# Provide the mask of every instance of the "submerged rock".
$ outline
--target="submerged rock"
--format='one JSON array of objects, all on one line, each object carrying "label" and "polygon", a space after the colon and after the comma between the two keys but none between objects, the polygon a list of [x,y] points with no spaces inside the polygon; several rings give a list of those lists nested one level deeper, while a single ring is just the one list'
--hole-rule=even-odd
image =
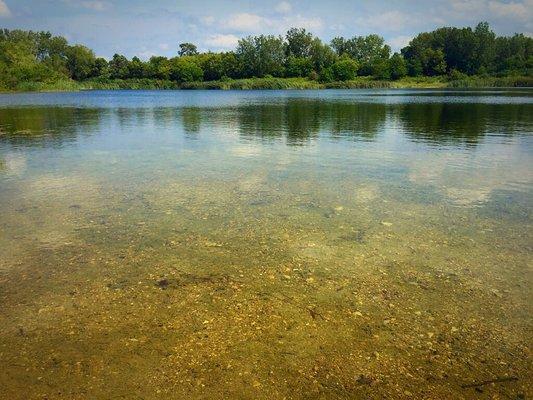
[{"label": "submerged rock", "polygon": [[162,289],[166,289],[169,285],[169,281],[166,279],[161,279],[156,283],[156,287],[157,286]]}]

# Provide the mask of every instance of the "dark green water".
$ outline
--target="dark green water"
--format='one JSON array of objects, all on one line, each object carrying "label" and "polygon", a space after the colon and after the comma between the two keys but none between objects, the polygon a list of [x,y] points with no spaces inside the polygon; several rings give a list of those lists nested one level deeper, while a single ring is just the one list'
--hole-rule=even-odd
[{"label": "dark green water", "polygon": [[131,91],[0,95],[0,399],[91,399],[226,398],[249,399],[420,398],[528,398],[531,394],[531,297],[533,180],[533,92],[529,90],[479,91],[333,91],[173,92]]}]

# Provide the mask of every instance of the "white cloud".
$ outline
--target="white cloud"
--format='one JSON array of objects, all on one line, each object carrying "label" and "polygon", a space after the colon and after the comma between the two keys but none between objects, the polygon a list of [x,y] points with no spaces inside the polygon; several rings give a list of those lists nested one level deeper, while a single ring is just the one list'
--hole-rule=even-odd
[{"label": "white cloud", "polygon": [[292,7],[290,3],[286,1],[281,1],[275,8],[275,10],[280,13],[287,13],[291,12],[292,8]]},{"label": "white cloud", "polygon": [[282,31],[292,27],[303,28],[313,31],[320,30],[324,26],[322,19],[318,18],[312,18],[305,17],[301,15],[294,15],[296,16],[285,17],[279,25]]},{"label": "white cloud", "polygon": [[387,41],[387,42],[391,47],[393,51],[398,51],[402,49],[404,47],[408,45],[412,38],[413,37],[409,36],[402,35],[400,36],[394,37],[388,40]]},{"label": "white cloud", "polygon": [[233,48],[237,46],[239,38],[237,36],[230,34],[216,34],[209,37],[205,42],[209,46],[220,48]]},{"label": "white cloud", "polygon": [[12,14],[10,10],[4,0],[0,0],[0,17],[10,17]]},{"label": "white cloud", "polygon": [[227,20],[225,25],[229,28],[240,31],[254,31],[259,30],[266,25],[269,25],[269,21],[267,19],[255,14],[245,13],[240,13],[232,16]]},{"label": "white cloud", "polygon": [[82,7],[96,11],[104,11],[107,7],[107,3],[106,3],[102,1],[83,1],[80,3]]},{"label": "white cloud", "polygon": [[203,16],[205,17],[201,17],[200,20],[203,24],[208,26],[212,25],[215,21],[215,18],[212,16]]},{"label": "white cloud", "polygon": [[162,50],[168,50],[170,48],[169,44],[165,43],[161,43],[160,45],[159,43],[159,48]]},{"label": "white cloud", "polygon": [[104,11],[109,8],[110,4],[105,1],[97,0],[62,0],[64,3],[75,7],[80,7],[95,11]]},{"label": "white cloud", "polygon": [[356,20],[357,24],[366,28],[371,29],[378,31],[384,30],[391,31],[398,31],[403,29],[407,26],[412,25],[413,19],[408,15],[400,11],[394,10],[379,14],[365,17],[361,17]]},{"label": "white cloud", "polygon": [[262,33],[266,34],[273,33],[281,34],[291,27],[304,28],[312,31],[316,31],[322,29],[324,25],[322,19],[317,17],[306,17],[299,14],[293,15],[287,15],[274,19],[267,18],[259,15],[246,13],[239,13],[241,14],[236,14],[227,19],[223,25],[223,28],[241,32]]},{"label": "white cloud", "polygon": [[456,17],[475,16],[477,20],[496,18],[501,19],[527,21],[533,19],[533,0],[513,1],[489,0],[450,0],[451,9]]},{"label": "white cloud", "polygon": [[346,29],[345,25],[343,24],[330,24],[329,27],[332,31],[341,31]]},{"label": "white cloud", "polygon": [[159,56],[155,52],[147,50],[143,51],[141,51],[138,55],[139,58],[143,60],[148,60],[152,57],[155,56]]},{"label": "white cloud", "polygon": [[531,16],[531,8],[533,4],[527,5],[526,3],[518,2],[513,2],[505,3],[498,1],[490,1],[488,5],[490,12],[496,16],[502,18],[509,18],[523,20],[528,20]]},{"label": "white cloud", "polygon": [[452,9],[458,12],[463,13],[470,13],[474,12],[479,13],[486,5],[486,0],[452,0],[450,3]]}]

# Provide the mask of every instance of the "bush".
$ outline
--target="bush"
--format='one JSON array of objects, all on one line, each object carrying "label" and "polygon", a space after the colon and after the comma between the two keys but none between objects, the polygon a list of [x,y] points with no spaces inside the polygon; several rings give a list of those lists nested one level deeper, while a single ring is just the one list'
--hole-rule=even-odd
[{"label": "bush", "polygon": [[292,56],[288,58],[286,65],[286,76],[291,77],[304,77],[309,75],[313,70],[312,60],[301,57],[292,57]]},{"label": "bush", "polygon": [[469,76],[461,72],[456,69],[452,69],[449,74],[449,79],[454,81],[459,80],[467,79],[468,77]]},{"label": "bush", "polygon": [[334,75],[332,69],[332,67],[330,67],[322,69],[319,75],[319,81],[325,83],[334,81]]},{"label": "bush", "polygon": [[343,58],[333,64],[332,69],[333,78],[336,80],[341,81],[353,80],[357,76],[358,64],[356,61],[350,58]]},{"label": "bush", "polygon": [[405,60],[401,54],[396,53],[389,59],[389,63],[390,79],[397,80],[406,76],[408,72],[407,64]]},{"label": "bush", "polygon": [[187,57],[182,57],[178,58],[171,59],[170,74],[170,79],[174,81],[181,82],[186,82],[201,81],[204,75],[203,71],[195,62],[191,60]]},{"label": "bush", "polygon": [[373,77],[378,79],[389,80],[391,77],[391,73],[390,69],[389,60],[385,59],[380,59],[375,61],[371,68]]},{"label": "bush", "polygon": [[319,79],[319,75],[316,71],[312,70],[309,74],[308,78],[313,81],[317,81]]}]

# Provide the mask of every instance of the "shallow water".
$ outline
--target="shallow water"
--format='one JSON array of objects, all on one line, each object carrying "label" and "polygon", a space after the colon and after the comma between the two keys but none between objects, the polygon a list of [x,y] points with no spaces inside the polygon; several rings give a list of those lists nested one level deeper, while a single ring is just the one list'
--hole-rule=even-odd
[{"label": "shallow water", "polygon": [[533,159],[533,90],[476,91],[331,91],[177,92],[131,91],[0,95],[0,399],[148,399],[215,398],[262,399],[405,398],[481,398],[514,399],[531,397],[531,303]]}]

